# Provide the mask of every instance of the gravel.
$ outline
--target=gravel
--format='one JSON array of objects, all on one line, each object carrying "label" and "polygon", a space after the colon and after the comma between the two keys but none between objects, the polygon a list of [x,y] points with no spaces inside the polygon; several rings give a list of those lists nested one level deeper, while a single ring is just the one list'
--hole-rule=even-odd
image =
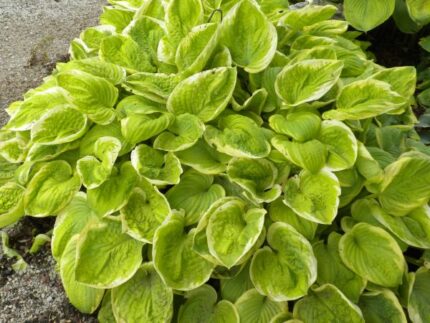
[{"label": "gravel", "polygon": [[[98,19],[105,0],[24,0],[15,1],[0,0],[0,127],[6,123],[7,115],[4,110],[13,101],[20,100],[26,91],[40,84],[43,78],[49,74],[57,61],[67,59],[68,45],[72,39],[79,36],[80,32],[89,26],[97,25]],[[26,271],[18,274],[13,271],[11,265],[15,262],[3,255],[0,248],[0,323],[41,322],[96,322],[94,317],[80,314],[68,303],[55,268],[55,263],[50,254],[49,245],[45,246],[39,253],[33,256],[26,253],[31,243],[34,234],[48,231],[52,221],[35,222],[27,219],[7,231],[10,237],[11,245],[23,255],[28,264]]]}]

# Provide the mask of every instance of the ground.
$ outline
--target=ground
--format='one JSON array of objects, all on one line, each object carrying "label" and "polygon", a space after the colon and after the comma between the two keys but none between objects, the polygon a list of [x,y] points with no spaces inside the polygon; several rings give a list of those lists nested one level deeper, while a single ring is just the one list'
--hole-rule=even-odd
[{"label": "ground", "polygon": [[[0,127],[6,123],[7,117],[4,109],[11,102],[21,99],[23,93],[39,84],[45,76],[50,73],[56,61],[66,59],[69,42],[88,26],[96,25],[104,0],[22,0],[16,1],[0,0]],[[19,275],[13,272],[10,261],[0,253],[0,322],[91,322],[96,320],[92,317],[81,315],[68,303],[55,270],[55,262],[50,255],[49,246],[45,246],[37,256],[26,255],[25,258],[29,265],[27,271]],[[21,248],[21,253],[31,242],[32,233],[49,229],[25,219],[10,232],[12,244]]]}]

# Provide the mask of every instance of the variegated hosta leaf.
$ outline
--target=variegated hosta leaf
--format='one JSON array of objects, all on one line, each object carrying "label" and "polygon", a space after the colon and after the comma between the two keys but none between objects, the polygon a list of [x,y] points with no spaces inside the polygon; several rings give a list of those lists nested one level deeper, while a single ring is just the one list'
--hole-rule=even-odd
[{"label": "variegated hosta leaf", "polygon": [[60,259],[67,245],[73,236],[80,234],[84,229],[88,223],[97,221],[99,217],[95,211],[91,209],[88,203],[86,194],[82,192],[78,192],[74,197],[70,203],[58,214],[53,231],[51,246],[52,254],[57,261]]},{"label": "variegated hosta leaf", "polygon": [[47,161],[52,160],[57,157],[64,153],[72,151],[80,147],[80,139],[75,141],[58,145],[32,144],[30,148],[27,153],[26,162],[32,162]]},{"label": "variegated hosta leaf", "polygon": [[74,173],[72,168],[66,161],[60,160],[56,160],[46,164],[39,169],[28,184],[24,196],[25,214],[37,217],[43,217],[56,214],[69,204],[75,194],[81,188],[81,182],[78,174]]},{"label": "variegated hosta leaf", "polygon": [[101,137],[95,142],[94,153],[95,156],[87,156],[78,160],[76,168],[82,179],[83,183],[87,189],[93,189],[99,186],[108,179],[110,175],[115,162],[121,149],[121,143],[116,137]]},{"label": "variegated hosta leaf", "polygon": [[271,141],[272,145],[290,161],[296,165],[302,167],[310,172],[315,173],[322,169],[325,165],[328,153],[326,146],[318,140],[314,139],[306,142],[302,142],[290,141],[287,137],[279,135],[275,135]]},{"label": "variegated hosta leaf", "polygon": [[313,113],[309,112],[296,112],[287,114],[286,118],[279,114],[272,115],[269,119],[269,125],[275,132],[292,137],[294,140],[302,142],[307,141],[313,139],[318,135],[320,128],[321,124],[321,120],[319,116]]},{"label": "variegated hosta leaf", "polygon": [[217,292],[209,285],[204,285],[194,290],[190,291],[185,294],[186,302],[180,307],[178,317],[178,323],[218,322],[240,323],[239,315],[234,305],[225,299],[217,303]]},{"label": "variegated hosta leaf", "polygon": [[72,95],[74,103],[82,113],[87,114],[90,119],[96,123],[103,124],[108,124],[114,119],[115,115],[112,109],[118,98],[118,90],[114,85],[105,79],[76,70],[59,73],[56,77],[58,85],[67,90]]},{"label": "variegated hosta leaf", "polygon": [[291,226],[285,223],[278,222],[271,225],[268,232],[267,241],[270,247],[266,246],[256,252],[254,255],[251,263],[250,272],[251,279],[257,289],[261,294],[265,295],[278,302],[283,301],[294,300],[306,295],[310,286],[316,281],[317,275],[317,263],[310,243],[299,233]]},{"label": "variegated hosta leaf", "polygon": [[22,199],[24,194],[25,188],[14,182],[7,182],[0,186],[0,228],[5,227],[18,221],[24,214],[24,207]]},{"label": "variegated hosta leaf", "polygon": [[262,231],[266,212],[264,209],[250,207],[241,199],[234,197],[227,197],[216,201],[204,215],[197,228],[197,232],[204,230],[206,234],[204,238],[206,241],[208,250],[213,258],[223,266],[230,268],[239,263],[239,262],[256,243]]},{"label": "variegated hosta leaf", "polygon": [[327,165],[330,170],[335,171],[339,171],[351,168],[356,162],[358,151],[357,141],[351,129],[342,122],[334,120],[327,120],[322,122],[318,140],[326,145],[328,152]]},{"label": "variegated hosta leaf", "polygon": [[280,313],[287,312],[288,306],[286,302],[276,302],[270,299],[269,297],[261,295],[256,289],[251,289],[246,292],[236,301],[235,305],[239,314],[240,322],[255,323],[270,323],[272,318],[276,317]]},{"label": "variegated hosta leaf", "polygon": [[193,27],[202,23],[203,19],[203,8],[200,0],[172,0],[166,5],[165,10],[166,14],[165,19],[166,28],[170,45],[176,49],[181,40],[191,31]]},{"label": "variegated hosta leaf", "polygon": [[313,174],[307,171],[302,171],[299,175],[289,179],[285,187],[284,196],[284,202],[296,212],[300,216],[310,221],[323,224],[330,224],[336,218],[339,201],[339,197],[341,192],[339,182],[336,176],[330,172],[322,169],[320,172]]},{"label": "variegated hosta leaf", "polygon": [[310,60],[304,60],[292,65],[288,65],[281,71],[276,80],[275,86],[277,95],[289,106],[297,106],[304,103],[314,101],[319,99],[331,89],[337,82],[340,76],[343,66],[343,62],[336,60],[312,59]]},{"label": "variegated hosta leaf", "polygon": [[142,262],[142,249],[143,243],[134,239],[122,232],[121,223],[118,219],[111,217],[105,217],[104,219],[94,223],[88,227],[79,237],[77,244],[77,255],[75,269],[75,279],[80,283],[97,288],[113,288],[122,284],[132,278],[135,273],[139,268]]},{"label": "variegated hosta leaf", "polygon": [[417,270],[414,276],[414,280],[412,284],[407,308],[409,316],[412,322],[427,322],[430,308],[430,303],[428,295],[428,291],[430,287],[430,269],[426,267],[422,267]]},{"label": "variegated hosta leaf", "polygon": [[366,280],[347,268],[342,261],[339,254],[339,242],[341,235],[333,231],[329,236],[326,244],[322,241],[317,242],[313,247],[318,264],[318,271],[317,282],[321,285],[328,283],[335,286],[347,297],[354,303],[357,303],[360,296],[366,286]]},{"label": "variegated hosta leaf", "polygon": [[104,323],[116,323],[116,320],[113,313],[111,301],[111,290],[107,290],[103,298],[102,303],[98,312],[97,318],[99,322]]},{"label": "variegated hosta leaf", "polygon": [[170,218],[163,223],[156,231],[153,242],[153,256],[155,267],[162,278],[166,285],[174,289],[186,291],[194,289],[202,285],[209,280],[215,265],[202,257],[192,248],[194,229],[187,233],[184,230],[185,219],[179,214],[172,214]]},{"label": "variegated hosta leaf", "polygon": [[193,168],[199,172],[204,174],[213,175],[219,174],[225,172],[227,163],[232,158],[225,154],[221,153],[212,147],[207,144],[205,140],[201,139],[191,147],[185,150],[181,151],[175,153],[180,160],[182,164],[189,166]]},{"label": "variegated hosta leaf", "polygon": [[383,229],[364,223],[359,223],[354,226],[352,230],[343,235],[339,243],[339,250],[341,259],[349,269],[364,278],[376,284],[387,287],[395,287],[401,284],[405,268],[405,261],[402,252],[394,238]]},{"label": "variegated hosta leaf", "polygon": [[269,204],[268,210],[268,214],[270,218],[273,222],[281,222],[289,224],[307,239],[310,241],[314,239],[316,232],[318,224],[314,222],[305,219],[299,216],[289,207],[283,202],[283,198],[281,197]]},{"label": "variegated hosta leaf", "polygon": [[[136,14],[132,22],[123,32],[128,35],[137,43],[141,50],[147,54],[149,61],[152,66],[157,66],[159,62],[158,61],[157,52],[159,43],[161,39],[165,34],[162,21],[146,15],[139,16]],[[151,1],[154,3],[157,1]]]},{"label": "variegated hosta leaf", "polygon": [[430,197],[429,182],[430,184],[430,157],[418,152],[411,152],[401,156],[398,160],[388,166],[385,170],[384,178],[380,186],[380,191],[378,199],[384,209],[390,214],[396,216],[401,216],[405,215],[416,208],[424,205],[429,201]]},{"label": "variegated hosta leaf", "polygon": [[131,194],[126,205],[121,210],[121,216],[124,231],[134,238],[144,242],[151,243],[156,230],[170,213],[170,207],[165,196],[160,193],[157,188],[144,179],[142,177],[137,186]]},{"label": "variegated hosta leaf", "polygon": [[270,145],[266,137],[266,134],[263,129],[259,128],[253,120],[247,117],[240,115],[230,115],[219,119],[217,128],[209,125],[206,127],[205,138],[208,143],[215,146],[217,150],[228,155],[235,157],[260,158],[266,157],[270,152]]},{"label": "variegated hosta leaf", "polygon": [[156,68],[152,64],[150,55],[139,47],[138,43],[134,41],[131,37],[123,35],[115,35],[104,38],[101,44],[100,51],[101,58],[108,62],[124,67],[130,72],[155,72]]},{"label": "variegated hosta leaf", "polygon": [[170,322],[173,314],[173,293],[171,289],[166,286],[154,268],[153,263],[144,263],[137,271],[132,278],[125,283],[113,289],[111,296],[112,308],[116,321],[121,322],[128,322],[132,323],[145,322]]},{"label": "variegated hosta leaf", "polygon": [[363,323],[365,322],[361,311],[358,306],[349,301],[345,295],[334,286],[330,284],[326,284],[309,291],[309,295],[298,301],[295,305],[293,314],[295,318],[305,322],[325,323],[328,322],[338,321],[354,323]]},{"label": "variegated hosta leaf", "polygon": [[20,104],[16,111],[8,122],[6,129],[18,131],[30,130],[35,123],[48,111],[58,106],[66,106],[70,105],[72,99],[68,93],[62,87],[54,86],[42,91],[38,92],[27,98]]},{"label": "variegated hosta leaf", "polygon": [[414,94],[417,76],[417,73],[415,68],[411,66],[406,66],[404,67],[399,67],[389,68],[383,69],[371,76],[371,78],[389,83],[394,91],[406,98],[410,98]]},{"label": "variegated hosta leaf", "polygon": [[104,289],[94,288],[78,282],[75,277],[75,267],[77,259],[77,249],[78,235],[74,235],[67,244],[62,255],[59,265],[61,279],[64,289],[69,300],[72,305],[77,308],[80,312],[89,314],[94,312],[98,307],[102,300],[104,293]]},{"label": "variegated hosta leaf", "polygon": [[187,226],[198,222],[204,212],[209,209],[211,205],[219,199],[225,196],[225,190],[220,184],[213,184],[214,176],[202,174],[194,170],[189,170],[182,175],[179,183],[171,188],[166,194],[166,196],[172,208],[179,210],[183,209],[185,212],[185,222]]},{"label": "variegated hosta leaf", "polygon": [[190,114],[186,113],[175,117],[175,119],[168,129],[164,132],[159,135],[155,140],[153,146],[157,149],[174,152],[184,150],[194,145],[202,136],[204,132],[205,128],[204,124],[197,116]]},{"label": "variegated hosta leaf", "polygon": [[182,76],[175,74],[153,73],[136,73],[127,77],[127,81],[123,85],[127,90],[135,94],[143,96],[147,99],[155,102],[166,103],[168,98],[174,89],[178,84],[181,80]]},{"label": "variegated hosta leaf", "polygon": [[155,185],[171,185],[178,184],[179,182],[182,171],[181,163],[177,157],[171,152],[164,153],[149,146],[144,144],[141,144],[134,149],[131,154],[131,162],[133,166],[140,175],[145,177],[150,182]]},{"label": "variegated hosta leaf", "polygon": [[430,208],[427,204],[423,206],[415,209],[406,215],[400,217],[392,216],[382,209],[378,207],[372,209],[373,213],[372,214],[378,221],[399,239],[411,246],[418,248],[430,249]]},{"label": "variegated hosta leaf", "polygon": [[363,313],[363,317],[366,322],[384,323],[385,322],[402,323],[406,323],[407,319],[405,314],[400,303],[395,294],[391,291],[387,289],[382,289],[384,290],[365,293],[361,295],[358,305]]},{"label": "variegated hosta leaf", "polygon": [[395,0],[345,0],[344,5],[345,17],[350,24],[355,28],[362,31],[366,32],[376,27],[381,24],[385,21],[393,14],[395,7]]},{"label": "variegated hosta leaf", "polygon": [[329,19],[333,17],[337,10],[336,6],[330,5],[321,6],[315,5],[309,5],[299,10],[290,10],[286,12],[280,20],[279,24],[295,30],[300,30],[307,26],[310,26],[315,24]]},{"label": "variegated hosta leaf", "polygon": [[250,0],[243,0],[236,4],[228,13],[224,18],[221,25],[221,30],[220,43],[227,47],[230,51],[233,60],[238,66],[242,67],[249,73],[256,73],[265,69],[269,64],[275,55],[277,44],[277,33],[275,28],[272,24],[259,9],[256,3]]},{"label": "variegated hosta leaf", "polygon": [[187,113],[196,115],[204,122],[210,121],[216,118],[226,107],[229,102],[236,84],[237,72],[235,68],[222,67],[210,70],[195,74],[184,80],[177,85],[170,96],[167,102],[167,109],[176,115],[179,115]]},{"label": "variegated hosta leaf", "polygon": [[109,179],[96,188],[87,190],[89,204],[96,212],[102,216],[114,213],[122,208],[127,202],[130,195],[138,180],[138,175],[130,163],[128,162],[121,165],[120,169],[113,173]]},{"label": "variegated hosta leaf", "polygon": [[86,58],[88,59],[74,60],[67,63],[61,63],[57,64],[56,69],[60,72],[75,70],[79,70],[93,75],[107,79],[115,85],[119,84],[125,81],[126,75],[125,69],[117,65],[104,61],[99,58]]},{"label": "variegated hosta leaf", "polygon": [[143,107],[138,111],[135,112],[131,111],[127,112],[127,117],[121,120],[121,132],[125,139],[131,143],[134,144],[145,141],[157,135],[168,128],[174,122],[174,116],[170,113],[157,108],[147,106],[149,107]]},{"label": "variegated hosta leaf", "polygon": [[222,298],[229,301],[234,303],[243,294],[247,291],[254,288],[254,286],[250,278],[249,273],[249,261],[241,270],[238,274],[231,278],[220,279],[220,286],[221,294]]},{"label": "variegated hosta leaf", "polygon": [[279,197],[282,191],[281,186],[275,183],[278,176],[278,170],[273,163],[266,159],[233,158],[229,163],[227,169],[227,174],[230,180],[240,186],[246,191],[246,195],[258,203],[270,203]]},{"label": "variegated hosta leaf", "polygon": [[215,49],[218,44],[218,24],[214,23],[209,23],[197,26],[185,37],[182,39],[176,52],[175,61],[179,71],[185,71],[188,75],[202,71],[208,62]]},{"label": "variegated hosta leaf", "polygon": [[359,120],[374,117],[386,113],[394,112],[407,103],[407,100],[396,92],[394,92],[388,83],[377,80],[369,79],[356,81],[343,87],[336,102],[337,109],[324,112],[323,117],[325,119],[350,120]]},{"label": "variegated hosta leaf", "polygon": [[28,145],[26,140],[17,136],[9,138],[1,138],[0,145],[0,157],[10,163],[16,164],[24,162],[28,149]]},{"label": "variegated hosta leaf", "polygon": [[430,1],[428,0],[406,0],[407,8],[408,8],[408,12],[413,20],[418,24],[421,25],[425,25],[429,23],[430,23]]}]

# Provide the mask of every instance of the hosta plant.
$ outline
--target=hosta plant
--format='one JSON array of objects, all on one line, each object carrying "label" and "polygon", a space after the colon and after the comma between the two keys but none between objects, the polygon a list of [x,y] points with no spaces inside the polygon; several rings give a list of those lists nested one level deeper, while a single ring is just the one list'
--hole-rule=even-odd
[{"label": "hosta plant", "polygon": [[0,131],[0,227],[11,225],[25,215],[35,217],[56,216],[51,248],[69,301],[83,313],[97,312],[100,322],[315,322],[429,322],[430,304],[430,152],[414,130],[415,118],[412,109],[417,74],[413,67],[384,68],[373,61],[366,51],[368,44],[357,40],[359,33],[348,30],[348,22],[332,19],[337,7],[311,5],[290,9],[287,1],[253,0],[141,0],[112,1],[100,17],[101,25],[87,29],[70,45],[71,62],[59,64],[42,85],[26,93],[23,100],[9,105],[10,122]]}]

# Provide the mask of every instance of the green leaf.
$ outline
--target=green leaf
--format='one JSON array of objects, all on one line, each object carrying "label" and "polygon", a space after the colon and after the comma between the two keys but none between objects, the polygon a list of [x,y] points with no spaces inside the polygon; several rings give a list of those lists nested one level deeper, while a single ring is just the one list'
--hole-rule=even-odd
[{"label": "green leaf", "polygon": [[328,283],[333,285],[339,289],[352,303],[357,303],[360,296],[366,286],[366,280],[356,274],[344,265],[340,257],[338,247],[341,235],[332,231],[328,238],[327,244],[321,241],[317,242],[313,247],[318,264],[318,272],[317,281],[319,285],[327,284]]},{"label": "green leaf", "polygon": [[174,89],[178,84],[181,81],[182,77],[176,74],[152,73],[136,73],[127,77],[127,81],[123,85],[127,90],[135,94],[143,96],[147,99],[155,102],[166,103],[168,98]]},{"label": "green leaf", "polygon": [[317,224],[315,222],[309,221],[299,216],[290,208],[284,203],[282,197],[269,204],[268,211],[270,219],[274,222],[282,222],[290,225],[310,241],[314,239],[316,232],[317,228]]},{"label": "green leaf", "polygon": [[81,188],[81,182],[78,175],[73,173],[72,167],[66,162],[62,160],[56,160],[46,164],[39,169],[28,184],[24,196],[24,204],[26,214],[37,217],[43,217],[51,215],[56,215],[58,212],[69,204],[75,194]]},{"label": "green leaf", "polygon": [[184,71],[188,74],[193,74],[202,71],[210,59],[218,44],[218,24],[212,23],[198,25],[185,37],[181,41],[176,52],[175,61],[179,71]]},{"label": "green leaf", "polygon": [[372,215],[383,225],[398,238],[409,245],[418,248],[430,249],[430,207],[426,205],[413,210],[405,216],[399,217],[391,216],[385,211],[379,208],[375,209]]},{"label": "green leaf", "polygon": [[318,140],[322,142],[327,147],[328,151],[327,165],[330,170],[335,171],[339,171],[351,168],[355,164],[358,153],[358,145],[354,134],[349,127],[340,121],[332,120],[327,120],[322,122]]},{"label": "green leaf", "polygon": [[296,112],[287,114],[286,118],[281,115],[277,114],[272,115],[269,119],[269,125],[275,132],[292,137],[294,140],[302,142],[307,141],[313,139],[318,135],[320,128],[321,124],[321,120],[319,116],[313,113],[309,112]]},{"label": "green leaf", "polygon": [[372,79],[374,79],[386,82],[390,84],[393,91],[394,91],[406,98],[410,98],[414,94],[415,90],[415,86],[417,78],[417,73],[415,68],[411,66],[404,66],[406,67],[401,67],[387,68],[379,71],[373,75],[372,74]]},{"label": "green leaf", "polygon": [[75,270],[75,277],[78,282],[97,288],[113,288],[122,284],[130,279],[140,267],[142,260],[142,243],[134,239],[122,232],[121,223],[115,218],[107,217],[100,221],[90,226],[80,235],[77,244],[77,252]]},{"label": "green leaf", "polygon": [[310,221],[323,224],[330,224],[336,218],[339,201],[339,197],[341,192],[339,182],[336,176],[330,172],[322,169],[319,173],[313,174],[307,171],[302,171],[299,175],[289,179],[285,187],[284,196],[284,203],[291,208],[300,216]]},{"label": "green leaf", "polygon": [[300,300],[295,305],[293,314],[295,319],[299,319],[305,322],[323,323],[330,322],[337,322],[364,323],[364,319],[359,308],[350,301],[334,286],[330,284],[326,284],[318,288],[311,290],[309,295]]},{"label": "green leaf", "polygon": [[179,83],[174,89],[167,102],[167,109],[176,115],[188,113],[198,116],[203,122],[207,122],[216,118],[226,107],[229,102],[236,84],[237,73],[235,68],[222,67],[202,72],[195,74]]},{"label": "green leaf", "polygon": [[[261,294],[265,295],[278,302],[282,301],[295,300],[307,294],[308,289],[315,281],[317,277],[317,263],[310,243],[299,233],[291,226],[285,223],[278,222],[271,225],[268,232],[267,241],[270,247],[264,247],[255,253],[252,260],[250,270],[250,277],[256,288]],[[272,279],[277,276],[276,280]]]},{"label": "green leaf", "polygon": [[88,59],[73,60],[67,63],[57,63],[56,69],[60,72],[75,70],[79,70],[99,77],[107,79],[115,85],[119,84],[125,81],[126,75],[125,69],[117,65],[107,62],[103,61],[99,58],[86,58]]},{"label": "green leaf", "polygon": [[90,119],[95,122],[101,124],[107,124],[111,122],[115,116],[112,109],[118,98],[118,92],[117,88],[105,79],[91,75],[87,73],[76,70],[58,73],[56,77],[58,85],[67,90],[73,97],[73,102],[83,114],[87,114]]},{"label": "green leaf", "polygon": [[[228,268],[230,268],[237,264],[250,249],[254,246],[262,231],[264,223],[265,210],[258,208],[251,208],[241,199],[233,197],[229,197],[221,199],[215,203],[211,207],[204,216],[207,223],[206,232],[208,249],[211,254],[219,263]],[[201,230],[200,224],[197,230]]]},{"label": "green leaf", "polygon": [[227,174],[232,182],[237,184],[245,190],[245,194],[257,203],[270,203],[279,197],[282,191],[281,186],[275,183],[278,176],[278,170],[273,163],[266,159],[257,159],[233,158],[229,163],[227,169]]},{"label": "green leaf", "polygon": [[204,124],[197,116],[190,114],[186,113],[180,115],[176,117],[174,121],[166,131],[162,133],[155,139],[154,144],[154,148],[167,151],[179,151],[187,149],[194,145],[202,136],[204,132],[205,128]]},{"label": "green leaf", "polygon": [[403,275],[405,268],[405,261],[402,252],[394,238],[383,229],[364,223],[359,223],[353,227],[353,229],[341,237],[339,244],[339,250],[341,259],[350,270],[373,283],[386,287],[395,287],[401,284]]},{"label": "green leaf", "polygon": [[396,216],[401,216],[405,215],[414,209],[427,203],[430,198],[430,192],[427,185],[430,181],[430,160],[429,156],[416,152],[412,152],[401,156],[396,162],[389,165],[385,170],[385,175],[380,187],[380,191],[378,199],[384,209],[390,214]]},{"label": "green leaf", "polygon": [[430,23],[430,1],[428,0],[406,0],[406,4],[410,15],[413,20],[420,25],[425,25],[429,23]]},{"label": "green leaf", "polygon": [[156,230],[160,226],[170,213],[170,207],[166,197],[159,192],[158,189],[144,179],[140,179],[138,184],[131,194],[126,205],[120,210],[123,227],[123,231],[127,233],[135,239],[152,244],[153,237]]},{"label": "green leaf", "polygon": [[72,99],[69,93],[62,88],[57,86],[55,86],[34,94],[21,103],[18,108],[6,125],[6,129],[17,131],[21,131],[30,130],[35,123],[48,111],[59,106],[67,106],[71,104]]},{"label": "green leaf", "polygon": [[72,238],[74,236],[81,233],[87,225],[89,223],[97,220],[98,218],[97,213],[91,209],[88,203],[86,194],[82,192],[78,192],[68,205],[58,214],[53,231],[51,246],[52,254],[57,261],[61,258],[67,245]]},{"label": "green leaf", "polygon": [[22,199],[24,194],[25,188],[14,182],[7,182],[0,186],[0,228],[3,228],[12,224],[18,221],[24,214],[24,208]]},{"label": "green leaf", "polygon": [[83,183],[87,189],[93,189],[99,186],[107,180],[111,174],[112,169],[121,149],[121,143],[116,137],[101,137],[95,142],[94,153],[95,156],[87,156],[78,160],[76,168],[82,179]]},{"label": "green leaf", "polygon": [[134,11],[117,8],[111,7],[104,7],[103,12],[100,17],[100,23],[104,25],[110,25],[114,26],[117,32],[121,33],[126,26],[133,20]]},{"label": "green leaf", "polygon": [[190,291],[185,294],[186,302],[179,308],[178,319],[178,323],[188,323],[209,322],[213,323],[218,322],[238,323],[240,320],[239,315],[234,305],[228,301],[222,300],[217,303],[217,292],[209,285],[204,285],[194,290]]},{"label": "green leaf", "polygon": [[328,153],[326,146],[318,140],[311,140],[303,143],[301,142],[289,141],[286,137],[277,135],[273,137],[271,141],[272,145],[290,161],[294,164],[303,168],[313,173],[315,173],[322,169],[325,165]]},{"label": "green leaf", "polygon": [[166,28],[169,41],[172,47],[176,49],[181,40],[191,31],[193,27],[202,23],[203,17],[203,9],[201,1],[197,0],[172,0],[167,4],[165,9],[166,13],[165,18]]},{"label": "green leaf", "polygon": [[74,235],[67,244],[61,258],[60,265],[60,274],[62,283],[67,296],[71,304],[79,310],[80,312],[90,314],[95,312],[102,300],[105,291],[101,289],[90,287],[77,281],[75,277],[75,267],[77,260],[76,252],[77,248],[78,235]]},{"label": "green leaf", "polygon": [[138,176],[136,172],[129,162],[122,164],[119,171],[99,186],[93,189],[87,190],[89,204],[96,212],[102,216],[114,213],[122,208],[127,202],[130,195],[138,180]]},{"label": "green leaf", "polygon": [[220,279],[220,289],[222,298],[231,302],[235,302],[239,297],[247,291],[254,288],[254,286],[250,278],[249,273],[249,261],[241,270],[235,277],[229,278]]},{"label": "green leaf", "polygon": [[360,298],[358,304],[361,310],[362,310],[363,316],[366,322],[375,323],[393,322],[394,323],[406,323],[407,319],[405,314],[399,301],[394,293],[387,289],[383,289],[385,290],[371,292],[363,294]]},{"label": "green leaf", "polygon": [[249,0],[244,0],[239,2],[227,13],[222,22],[220,32],[220,43],[229,49],[233,60],[238,66],[242,67],[249,73],[256,73],[265,69],[269,64],[275,55],[277,44],[277,36],[276,29],[260,10],[254,2]]},{"label": "green leaf", "polygon": [[178,184],[180,180],[180,176],[182,172],[181,162],[179,160],[174,154],[170,152],[164,153],[144,144],[140,144],[131,152],[131,162],[133,166],[140,175],[144,177],[150,182],[155,185],[171,185]]},{"label": "green leaf", "polygon": [[191,147],[187,149],[182,151],[176,152],[176,155],[180,160],[182,164],[189,166],[201,173],[211,175],[215,175],[224,172],[226,169],[226,165],[231,157],[219,152],[215,149],[208,145],[205,140],[201,139]]},{"label": "green leaf", "polygon": [[247,117],[239,115],[229,115],[218,120],[218,128],[211,126],[206,126],[205,138],[208,143],[215,146],[219,152],[235,157],[260,158],[266,157],[270,152],[270,146],[267,140],[265,132],[251,119]]},{"label": "green leaf", "polygon": [[377,80],[367,79],[369,80],[361,80],[353,82],[343,87],[338,97],[336,104],[337,109],[324,112],[323,119],[352,120],[359,120],[374,117],[383,114],[393,112],[404,106],[407,102],[405,98],[393,91],[388,83]]},{"label": "green leaf", "polygon": [[153,263],[145,263],[140,267],[132,278],[125,283],[113,289],[111,295],[112,307],[115,318],[118,322],[169,322],[173,314],[173,293],[171,289],[166,286],[163,281],[154,268]]},{"label": "green leaf", "polygon": [[213,184],[213,176],[202,174],[194,170],[189,170],[182,175],[179,183],[167,191],[166,196],[172,208],[179,210],[182,209],[185,211],[185,222],[187,226],[198,222],[204,212],[208,210],[211,205],[219,199],[225,196],[225,190],[221,185]]},{"label": "green leaf", "polygon": [[102,323],[116,323],[116,320],[113,313],[111,301],[111,290],[107,290],[105,294],[97,316],[98,321]]},{"label": "green leaf", "polygon": [[289,106],[297,106],[304,103],[317,100],[324,96],[337,82],[340,76],[343,66],[342,61],[321,59],[313,59],[309,60],[304,60],[292,65],[287,65],[280,73],[276,79],[275,87],[277,95]]},{"label": "green leaf", "polygon": [[409,316],[412,322],[423,323],[428,321],[428,317],[430,308],[430,304],[428,295],[428,291],[430,287],[430,269],[421,266],[415,274],[415,277],[411,291],[407,308]]},{"label": "green leaf", "polygon": [[288,10],[279,21],[279,24],[285,26],[294,30],[300,30],[307,26],[311,26],[319,22],[325,21],[333,17],[337,10],[336,6],[330,5],[321,6],[317,5],[308,5],[298,10]]},{"label": "green leaf", "polygon": [[381,24],[385,21],[393,14],[395,6],[395,0],[344,0],[344,13],[347,21],[355,28],[362,31],[368,31],[376,27]]},{"label": "green leaf", "polygon": [[287,311],[287,306],[288,306],[286,302],[276,302],[272,300],[268,297],[261,295],[256,289],[251,289],[246,292],[236,301],[235,305],[239,314],[241,322],[254,323],[270,323],[271,319],[275,317],[278,314]]},{"label": "green leaf", "polygon": [[159,273],[166,285],[174,289],[186,291],[195,289],[208,281],[213,271],[214,265],[195,252],[192,248],[194,229],[187,233],[184,230],[184,219],[182,215],[177,214],[173,214],[156,230],[153,243],[153,257],[156,270]]},{"label": "green leaf", "polygon": [[131,37],[123,35],[113,35],[103,39],[100,49],[100,57],[106,61],[123,67],[128,71],[132,73],[137,72],[156,72],[156,68],[152,64],[151,59],[148,53],[140,48],[137,42],[134,41]]}]

